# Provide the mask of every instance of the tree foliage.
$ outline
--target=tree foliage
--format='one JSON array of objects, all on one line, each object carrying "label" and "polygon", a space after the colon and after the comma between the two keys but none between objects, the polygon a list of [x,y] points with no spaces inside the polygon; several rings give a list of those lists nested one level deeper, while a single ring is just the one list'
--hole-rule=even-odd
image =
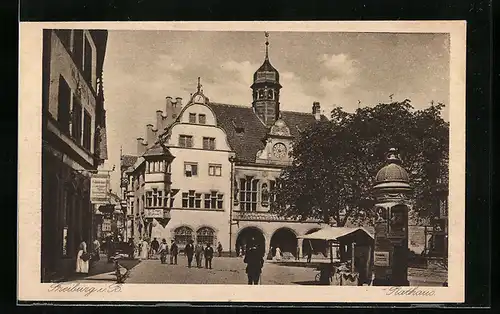
[{"label": "tree foliage", "polygon": [[447,182],[448,170],[449,124],[442,119],[440,114],[444,104],[433,104],[424,110],[415,110],[408,99],[402,102],[396,102],[358,109],[355,113],[349,113],[340,108],[335,108],[331,113],[331,120],[327,122],[318,122],[305,129],[295,141],[291,155],[293,163],[282,172],[271,211],[287,216],[300,219],[317,218],[338,226],[343,226],[347,223],[363,224],[370,220],[374,203],[371,191],[376,174],[386,163],[385,157],[389,149],[393,147],[398,149],[403,162],[402,166],[408,171],[414,191],[413,198],[413,208],[419,217],[429,217],[437,204],[436,184],[440,178]]}]

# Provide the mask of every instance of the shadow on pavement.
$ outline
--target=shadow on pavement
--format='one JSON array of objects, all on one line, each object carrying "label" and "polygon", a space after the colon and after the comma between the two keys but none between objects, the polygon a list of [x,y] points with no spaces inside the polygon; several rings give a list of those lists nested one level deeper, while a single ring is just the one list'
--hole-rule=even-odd
[{"label": "shadow on pavement", "polygon": [[293,284],[302,285],[319,285],[319,282],[315,281],[296,281],[298,282],[293,282]]}]

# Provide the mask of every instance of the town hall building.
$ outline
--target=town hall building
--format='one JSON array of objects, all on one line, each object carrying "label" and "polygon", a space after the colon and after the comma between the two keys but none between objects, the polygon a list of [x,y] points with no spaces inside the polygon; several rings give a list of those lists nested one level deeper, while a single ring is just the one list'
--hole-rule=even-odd
[{"label": "town hall building", "polygon": [[127,199],[128,235],[136,240],[146,237],[176,241],[182,249],[189,240],[217,245],[220,241],[224,252],[234,254],[247,243],[249,237],[254,237],[266,249],[266,253],[280,246],[281,252],[301,253],[304,245],[298,237],[318,230],[325,226],[318,220],[299,221],[274,214],[270,212],[277,180],[283,168],[291,164],[289,153],[292,149],[292,142],[307,126],[327,119],[320,111],[320,103],[314,102],[310,113],[280,110],[280,74],[270,63],[268,49],[269,43],[266,39],[266,49],[264,62],[254,75],[251,90],[253,97],[251,106],[227,104],[212,101],[204,94],[199,79],[196,91],[183,107],[181,98],[166,97],[166,112],[156,111],[157,123],[146,127],[146,139],[138,138],[136,156],[123,155],[121,163],[123,196]]}]

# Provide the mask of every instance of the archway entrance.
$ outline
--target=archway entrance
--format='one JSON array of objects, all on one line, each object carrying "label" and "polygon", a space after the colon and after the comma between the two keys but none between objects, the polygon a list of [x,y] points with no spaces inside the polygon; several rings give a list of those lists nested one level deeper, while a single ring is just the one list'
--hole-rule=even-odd
[{"label": "archway entrance", "polygon": [[264,235],[261,230],[255,227],[244,227],[238,234],[236,241],[235,247],[236,257],[244,254],[247,245],[250,239],[254,238],[258,247],[264,250],[265,246],[265,239]]},{"label": "archway entrance", "polygon": [[297,247],[297,238],[295,233],[291,229],[287,228],[281,228],[276,230],[272,237],[270,242],[271,250],[273,256],[275,255],[276,247],[279,247],[283,255],[285,253],[290,253],[294,256],[296,255]]},{"label": "archway entrance", "polygon": [[[313,255],[319,254],[323,254],[324,256],[328,256],[328,245],[327,241],[321,240],[315,240],[317,239],[312,240],[304,239],[302,245],[302,251],[304,256],[307,256],[308,253],[311,249]],[[310,230],[305,234],[307,235],[317,231],[321,229],[322,228],[315,228]]]}]

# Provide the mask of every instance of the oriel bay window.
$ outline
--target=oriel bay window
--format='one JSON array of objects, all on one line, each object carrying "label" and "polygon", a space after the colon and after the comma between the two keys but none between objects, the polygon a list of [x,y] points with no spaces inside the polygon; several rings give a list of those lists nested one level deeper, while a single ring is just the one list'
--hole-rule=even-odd
[{"label": "oriel bay window", "polygon": [[240,211],[257,211],[257,204],[258,182],[259,180],[252,177],[247,177],[240,180]]},{"label": "oriel bay window", "polygon": [[[147,162],[147,164],[146,171],[149,173],[161,173],[165,172],[165,164],[166,162],[162,160],[163,161],[151,161]],[[169,172],[168,166],[167,168],[167,172]]]},{"label": "oriel bay window", "polygon": [[146,206],[149,207],[164,207],[168,205],[168,201],[162,190],[154,188],[150,191],[146,191]]}]

